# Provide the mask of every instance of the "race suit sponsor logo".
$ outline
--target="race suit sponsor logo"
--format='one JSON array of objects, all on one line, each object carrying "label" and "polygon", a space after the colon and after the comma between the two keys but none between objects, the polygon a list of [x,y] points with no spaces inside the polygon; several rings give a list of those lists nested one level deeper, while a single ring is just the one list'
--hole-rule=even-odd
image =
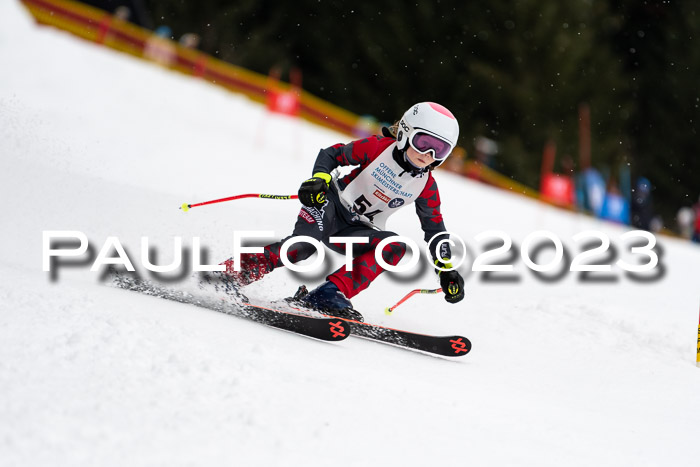
[{"label": "race suit sponsor logo", "polygon": [[388,203],[390,202],[390,198],[382,192],[378,189],[374,191],[373,195],[386,203]]},{"label": "race suit sponsor logo", "polygon": [[301,209],[299,215],[299,217],[302,217],[307,223],[311,224],[315,223],[315,221],[313,217],[303,209]]},{"label": "race suit sponsor logo", "polygon": [[320,232],[324,230],[323,222],[323,218],[324,210],[322,209],[320,210],[315,208],[309,207],[304,207],[300,210],[299,217],[303,218],[307,223],[311,224],[316,223]]},{"label": "race suit sponsor logo", "polygon": [[389,208],[397,208],[403,205],[405,202],[403,199],[399,198],[395,198],[388,203]]}]

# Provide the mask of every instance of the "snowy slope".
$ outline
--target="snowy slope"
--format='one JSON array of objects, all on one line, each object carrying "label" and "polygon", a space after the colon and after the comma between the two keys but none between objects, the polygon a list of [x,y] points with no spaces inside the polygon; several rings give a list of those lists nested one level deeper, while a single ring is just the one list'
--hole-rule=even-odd
[{"label": "snowy slope", "polygon": [[[198,235],[215,261],[228,257],[234,230],[274,230],[279,238],[290,232],[299,206],[291,201],[244,200],[180,212],[178,205],[247,192],[293,193],[308,174],[318,149],[348,138],[308,124],[268,115],[261,106],[210,85],[98,47],[51,29],[35,27],[16,0],[0,2],[0,199],[4,204],[0,257],[0,460],[6,465],[438,465],[445,462],[484,465],[697,465],[700,411],[700,370],[693,366],[698,315],[700,248],[662,237],[664,276],[641,284],[618,272],[616,282],[584,283],[574,273],[548,284],[516,262],[517,283],[488,283],[466,266],[468,297],[456,307],[435,296],[417,296],[388,318],[381,311],[412,288],[436,286],[431,272],[399,280],[384,276],[353,301],[369,321],[422,332],[464,334],[472,339],[474,352],[459,361],[445,361],[357,339],[329,345],[219,314],[104,287],[87,265],[61,270],[57,282],[41,271],[41,233],[45,230],[81,230],[98,250],[108,236],[117,236],[137,260],[140,236],[149,236],[167,262],[173,236],[182,236],[187,246]],[[603,230],[618,245],[621,228],[561,211],[442,172],[437,174],[447,226],[475,248],[474,235],[486,230],[504,230],[519,244],[530,232],[547,228],[572,246],[571,237],[584,230]],[[313,286],[321,281],[319,275],[299,278],[282,269],[249,288],[252,295],[275,298],[291,293],[301,280]],[[391,218],[389,228],[420,241],[422,235],[410,207]],[[334,265],[343,259],[330,254]]]}]

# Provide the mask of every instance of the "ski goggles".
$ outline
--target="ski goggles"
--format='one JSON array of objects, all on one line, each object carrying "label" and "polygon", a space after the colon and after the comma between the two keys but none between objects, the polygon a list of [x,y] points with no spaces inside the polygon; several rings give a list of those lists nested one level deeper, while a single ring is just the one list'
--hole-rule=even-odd
[{"label": "ski goggles", "polygon": [[452,144],[434,135],[424,132],[424,130],[416,130],[413,135],[409,138],[409,142],[412,148],[421,154],[425,154],[431,152],[432,157],[437,161],[442,161],[446,159],[453,149]]}]

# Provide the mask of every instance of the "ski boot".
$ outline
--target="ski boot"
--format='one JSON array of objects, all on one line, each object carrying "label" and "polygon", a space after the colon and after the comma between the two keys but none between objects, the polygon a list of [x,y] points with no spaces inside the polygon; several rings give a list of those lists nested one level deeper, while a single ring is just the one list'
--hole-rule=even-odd
[{"label": "ski boot", "polygon": [[301,285],[291,301],[296,304],[325,314],[340,318],[364,322],[364,318],[360,313],[353,309],[352,304],[343,294],[334,283],[327,281],[315,289],[309,292],[305,285]]}]

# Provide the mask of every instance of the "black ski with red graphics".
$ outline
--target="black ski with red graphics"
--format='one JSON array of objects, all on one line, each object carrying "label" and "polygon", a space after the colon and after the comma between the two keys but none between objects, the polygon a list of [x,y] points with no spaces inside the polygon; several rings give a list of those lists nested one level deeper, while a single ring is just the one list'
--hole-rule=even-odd
[{"label": "black ski with red graphics", "polygon": [[[390,328],[365,322],[362,314],[353,309],[345,309],[338,315],[349,325],[352,335],[375,341],[426,353],[448,357],[459,357],[467,354],[471,349],[471,342],[465,337],[457,335],[447,336],[439,336],[416,333],[408,331]],[[320,313],[304,309],[304,298],[309,293],[307,288],[301,285],[293,297],[285,299],[286,304],[294,310],[304,313]]]},{"label": "black ski with red graphics", "polygon": [[373,324],[350,320],[346,320],[350,327],[352,335],[375,341],[389,344],[409,349],[442,356],[449,357],[458,357],[466,355],[471,349],[471,342],[465,337],[457,335],[449,336],[438,336],[415,333],[403,330],[394,329]]},{"label": "black ski with red graphics", "polygon": [[243,303],[244,317],[270,326],[327,341],[339,341],[343,340],[349,336],[351,331],[348,323],[340,319],[331,317],[314,317],[301,315],[247,303]]},{"label": "black ski with red graphics", "polygon": [[180,290],[174,290],[149,281],[117,274],[112,275],[112,284],[119,288],[182,303],[190,304],[203,308],[248,319],[262,324],[324,341],[340,341],[346,339],[351,333],[349,324],[342,320],[337,318],[322,316],[309,316],[270,308],[249,303],[246,297],[240,294],[233,296],[222,292],[221,287],[217,286],[212,282],[203,282],[199,285],[204,289],[212,289],[204,293],[191,293]]},{"label": "black ski with red graphics", "polygon": [[[275,308],[251,304],[244,295],[231,296],[231,289],[222,289],[213,282],[206,281],[199,284],[202,289],[210,289],[205,293],[192,293],[168,288],[152,282],[116,274],[112,278],[112,284],[118,288],[135,291],[148,295],[188,304],[252,320],[263,324],[325,341],[341,341],[352,335],[375,341],[430,354],[448,357],[459,357],[467,354],[471,349],[471,342],[465,337],[457,335],[447,336],[435,336],[395,329],[351,319],[320,315],[319,313],[300,309],[282,310],[283,306],[271,305]],[[316,313],[312,316],[305,313]]]}]

